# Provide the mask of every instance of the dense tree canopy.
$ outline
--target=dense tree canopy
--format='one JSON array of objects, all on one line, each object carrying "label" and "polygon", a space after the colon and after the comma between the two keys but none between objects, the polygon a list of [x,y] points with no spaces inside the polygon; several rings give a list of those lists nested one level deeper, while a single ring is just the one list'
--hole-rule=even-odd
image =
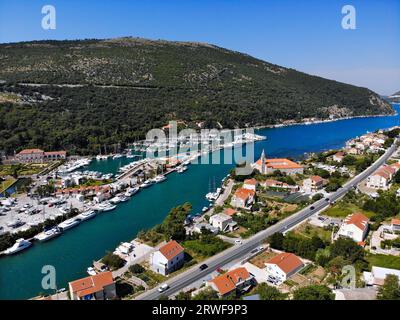
[{"label": "dense tree canopy", "polygon": [[0,95],[8,94],[0,106],[0,149],[12,153],[26,147],[39,147],[50,150],[61,149],[83,154],[114,150],[119,142],[123,145],[143,137],[149,129],[163,126],[170,120],[183,120],[188,127],[198,128],[197,124],[202,122],[204,127],[223,127],[230,128],[279,123],[285,120],[299,120],[312,117],[327,118],[332,115],[338,117],[356,115],[393,113],[392,107],[370,90],[320,78],[271,64],[240,53],[209,45],[124,38],[126,39],[72,41],[46,41],[0,45],[0,79],[6,83],[0,83]]}]

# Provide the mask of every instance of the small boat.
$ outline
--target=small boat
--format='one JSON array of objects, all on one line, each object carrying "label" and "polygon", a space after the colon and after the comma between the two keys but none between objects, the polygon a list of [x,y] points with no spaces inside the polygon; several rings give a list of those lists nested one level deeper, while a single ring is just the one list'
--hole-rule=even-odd
[{"label": "small boat", "polygon": [[122,158],[124,156],[121,154],[116,154],[113,156],[113,160],[114,159]]},{"label": "small boat", "polygon": [[80,220],[75,218],[71,218],[71,219],[66,220],[58,225],[58,227],[62,229],[64,231],[72,228],[76,226],[80,223]]},{"label": "small boat", "polygon": [[113,204],[117,204],[121,202],[121,198],[119,196],[115,196],[115,197],[109,200],[109,202]]},{"label": "small boat", "polygon": [[86,211],[78,215],[78,216],[76,217],[82,221],[84,221],[92,218],[96,216],[97,213],[93,210],[89,210],[87,211]]},{"label": "small boat", "polygon": [[156,176],[153,180],[155,183],[159,183],[164,181],[168,179],[163,175],[158,175],[160,176]]},{"label": "small boat", "polygon": [[87,269],[87,273],[92,276],[96,275],[97,274],[94,268],[92,267],[88,267]]},{"label": "small boat", "polygon": [[206,212],[209,208],[207,207],[203,207],[202,210],[202,212]]},{"label": "small boat", "polygon": [[100,160],[98,161],[103,160],[107,160],[108,157],[105,155],[97,155],[96,158],[96,160]]},{"label": "small boat", "polygon": [[38,234],[33,238],[41,242],[44,242],[54,238],[60,235],[61,235],[62,231],[57,227],[53,227],[53,228],[44,231]]},{"label": "small boat", "polygon": [[4,254],[9,255],[11,255],[26,249],[30,247],[32,244],[31,242],[22,238],[18,239],[17,239],[15,244],[11,247],[5,250],[4,253]]},{"label": "small boat", "polygon": [[185,166],[180,166],[177,170],[178,173],[184,173],[187,169],[187,167]]},{"label": "small boat", "polygon": [[140,190],[139,187],[136,187],[132,188],[128,188],[125,193],[125,196],[130,197],[137,193]]}]

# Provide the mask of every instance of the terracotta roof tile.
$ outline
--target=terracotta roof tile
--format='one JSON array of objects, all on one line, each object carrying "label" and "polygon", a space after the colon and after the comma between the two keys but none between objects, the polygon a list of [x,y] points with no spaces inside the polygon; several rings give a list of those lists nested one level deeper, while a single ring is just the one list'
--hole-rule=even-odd
[{"label": "terracotta roof tile", "polygon": [[282,253],[270,259],[267,263],[270,264],[274,264],[276,265],[283,271],[287,274],[295,270],[301,266],[303,265],[303,263],[297,256],[292,253]]},{"label": "terracotta roof tile", "polygon": [[354,225],[361,230],[364,230],[368,225],[369,219],[364,215],[360,213],[353,213],[345,218],[344,223],[347,224],[352,224]]},{"label": "terracotta roof tile", "polygon": [[82,297],[88,295],[101,291],[106,286],[110,285],[114,282],[112,272],[108,271],[97,274],[93,276],[86,277],[69,283],[73,293],[75,293],[78,297]]},{"label": "terracotta roof tile", "polygon": [[166,258],[170,261],[171,260],[176,256],[185,250],[184,249],[184,248],[174,240],[172,240],[163,246],[159,248],[159,250],[164,256]]},{"label": "terracotta roof tile", "polygon": [[246,268],[242,267],[240,267],[226,273],[222,275],[218,276],[212,280],[210,282],[214,283],[218,291],[221,295],[224,295],[234,290],[235,290],[237,284],[240,282],[247,280],[251,277],[249,272],[248,272]]},{"label": "terracotta roof tile", "polygon": [[244,188],[240,188],[236,190],[234,194],[235,196],[235,197],[239,198],[243,200],[246,200],[248,197],[252,196],[256,195],[255,194],[254,190],[249,190]]}]

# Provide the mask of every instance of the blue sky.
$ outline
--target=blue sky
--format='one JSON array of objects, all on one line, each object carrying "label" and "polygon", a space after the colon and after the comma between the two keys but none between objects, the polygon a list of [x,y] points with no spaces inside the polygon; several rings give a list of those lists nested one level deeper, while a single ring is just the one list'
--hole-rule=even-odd
[{"label": "blue sky", "polygon": [[[116,0],[111,1],[79,0],[0,0],[0,43],[44,39],[63,39],[106,38],[122,36],[134,36],[157,39],[206,42],[246,53],[270,62],[332,79],[367,87],[381,94],[391,94],[400,89],[400,0],[246,0],[144,0],[140,1]],[[42,30],[41,25],[42,16],[41,9],[46,4],[55,5],[57,17],[57,30]],[[342,7],[349,4],[356,8],[357,30],[345,30],[341,28]]]}]

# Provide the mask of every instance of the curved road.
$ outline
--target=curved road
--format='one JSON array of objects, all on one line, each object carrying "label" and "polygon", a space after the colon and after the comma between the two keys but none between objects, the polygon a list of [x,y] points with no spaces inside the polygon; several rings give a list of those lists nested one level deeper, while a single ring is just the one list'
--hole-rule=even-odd
[{"label": "curved road", "polygon": [[136,299],[141,300],[153,300],[158,299],[160,295],[165,295],[169,296],[178,292],[192,283],[200,279],[213,272],[218,268],[234,260],[245,257],[254,249],[260,246],[264,240],[273,234],[279,232],[283,232],[302,222],[314,214],[329,206],[331,201],[335,201],[344,195],[356,185],[365,179],[375,171],[389,159],[397,149],[397,145],[398,140],[396,139],[392,146],[372,165],[363,172],[346,183],[341,189],[330,195],[329,199],[322,199],[272,226],[256,234],[250,238],[244,241],[242,245],[236,245],[202,262],[208,265],[207,269],[201,271],[197,265],[178,275],[166,281],[170,288],[162,293],[158,292],[156,287],[138,296]]}]

